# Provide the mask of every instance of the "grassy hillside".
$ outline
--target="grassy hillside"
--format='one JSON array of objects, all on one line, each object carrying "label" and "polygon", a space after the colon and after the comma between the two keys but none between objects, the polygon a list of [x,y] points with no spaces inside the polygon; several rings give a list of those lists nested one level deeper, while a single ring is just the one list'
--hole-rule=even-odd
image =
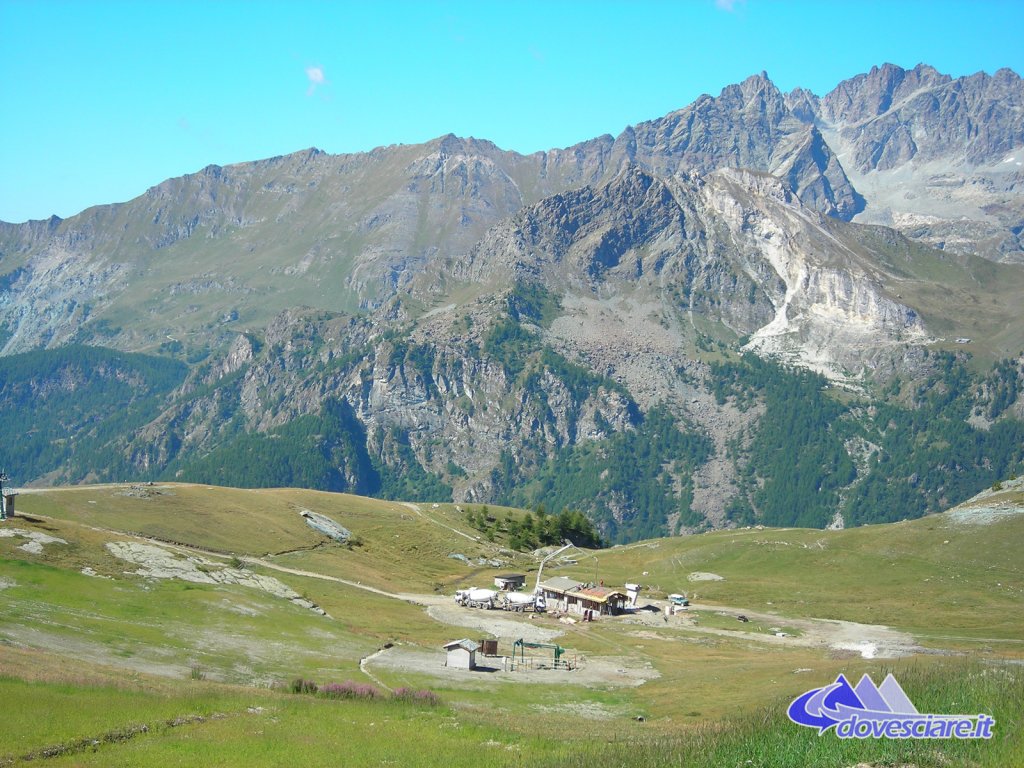
[{"label": "grassy hillside", "polygon": [[[593,580],[595,572],[608,583],[638,580],[650,585],[654,593],[695,592],[701,601],[745,606],[786,616],[811,616],[896,626],[925,637],[968,639],[1020,640],[1020,607],[1024,597],[1024,577],[1020,564],[1020,547],[1024,537],[1024,515],[1007,515],[982,524],[971,524],[967,514],[947,513],[906,522],[833,531],[759,528],[715,532],[689,537],[656,540],[618,547],[596,555],[597,565],[588,564],[568,574]],[[723,581],[689,581],[693,572],[709,572],[723,577]],[[1016,491],[1006,491],[993,503],[1008,503]]]},{"label": "grassy hillside", "polygon": [[[315,565],[320,572],[363,582],[382,589],[431,592],[436,583],[461,578],[468,569],[461,561],[447,557],[453,553],[473,558],[498,556],[500,546],[481,540],[454,505],[419,504],[384,501],[351,495],[294,489],[247,490],[182,484],[152,485],[72,488],[24,496],[21,504],[27,511],[73,523],[82,523],[237,555],[258,556],[298,568]],[[328,516],[355,534],[348,546],[331,542],[306,524],[300,514],[305,509]]]},{"label": "grassy hillside", "polygon": [[[499,571],[535,572],[537,559],[480,538],[454,505],[408,504],[294,489],[247,491],[190,485],[96,486],[28,493],[18,497],[19,518],[0,524],[0,698],[17,703],[0,722],[0,763],[63,745],[47,763],[58,765],[161,765],[180,762],[229,765],[306,765],[327,762],[343,752],[351,765],[731,765],[736,764],[849,766],[859,762],[930,765],[1015,765],[1024,753],[1018,724],[1024,715],[1018,660],[1024,657],[1019,607],[1024,597],[1024,575],[1015,552],[1024,524],[1024,486],[1009,482],[958,510],[906,523],[838,531],[747,529],[568,553],[576,563],[550,563],[544,572],[615,585],[634,580],[644,584],[643,601],[661,607],[666,592],[687,591],[695,603],[686,614],[668,617],[653,612],[583,623],[457,608],[448,597],[456,586],[485,585]],[[794,725],[784,718],[787,702],[808,689],[868,671],[878,681],[892,670],[922,711],[993,713],[998,738],[984,743],[843,742]],[[485,660],[492,673],[445,670],[442,643],[465,637],[496,637],[503,655],[517,636],[550,638],[579,667],[571,672],[504,672],[501,660]],[[323,683],[350,681],[376,687],[377,699],[335,700],[286,692],[298,677]],[[304,509],[327,516],[352,532],[347,544],[330,540],[304,523]],[[163,578],[151,563],[123,559],[129,550],[161,554],[178,568],[178,578]],[[441,704],[397,700],[387,689],[431,690]],[[864,637],[878,642],[879,659],[857,651]],[[265,589],[270,579],[293,593],[295,600]],[[690,581],[694,573],[718,575],[721,581]],[[899,653],[886,654],[886,638],[896,638]],[[552,653],[538,648],[530,653],[538,663]],[[498,518],[518,511],[492,508]]]}]

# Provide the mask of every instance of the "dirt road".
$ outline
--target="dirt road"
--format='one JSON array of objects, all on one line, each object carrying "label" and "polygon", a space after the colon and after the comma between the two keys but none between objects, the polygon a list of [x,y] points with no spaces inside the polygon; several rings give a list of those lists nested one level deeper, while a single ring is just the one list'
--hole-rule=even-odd
[{"label": "dirt road", "polygon": [[780,636],[770,632],[731,630],[697,625],[689,627],[692,631],[737,638],[741,637],[770,645],[816,647],[838,652],[846,651],[856,653],[867,659],[881,658],[886,659],[912,655],[923,651],[910,634],[881,625],[873,625],[837,620],[810,618],[791,618],[739,608],[715,605],[702,606],[695,605],[692,610],[706,610],[737,617],[743,614],[749,621],[772,627],[783,625],[788,628],[798,630],[800,634]]}]

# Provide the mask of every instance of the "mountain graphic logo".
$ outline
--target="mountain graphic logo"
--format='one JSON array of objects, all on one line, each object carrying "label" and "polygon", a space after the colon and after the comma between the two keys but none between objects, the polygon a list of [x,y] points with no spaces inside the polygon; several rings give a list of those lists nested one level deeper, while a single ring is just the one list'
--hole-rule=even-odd
[{"label": "mountain graphic logo", "polygon": [[790,720],[799,725],[818,729],[820,735],[833,728],[839,738],[866,738],[923,739],[957,738],[962,739],[991,738],[994,719],[987,714],[969,715],[945,715],[920,713],[892,674],[887,675],[879,687],[866,673],[854,688],[841,673],[832,684],[806,692],[791,702],[787,714]]}]

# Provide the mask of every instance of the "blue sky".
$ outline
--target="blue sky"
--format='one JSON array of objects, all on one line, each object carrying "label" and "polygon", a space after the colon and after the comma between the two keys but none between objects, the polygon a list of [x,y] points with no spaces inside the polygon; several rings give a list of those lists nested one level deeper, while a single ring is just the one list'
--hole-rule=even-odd
[{"label": "blue sky", "polygon": [[219,164],[259,159],[315,146],[332,153],[365,151],[379,145],[421,142],[446,133],[490,139],[503,148],[526,152],[568,145],[667,113],[764,69],[783,91],[800,85],[822,95],[841,81],[887,61],[909,68],[923,61],[954,77],[1006,66],[1024,74],[1024,3],[1018,2],[721,0],[542,2],[213,2],[0,0],[0,221],[73,215],[90,205],[130,200],[164,179]]}]

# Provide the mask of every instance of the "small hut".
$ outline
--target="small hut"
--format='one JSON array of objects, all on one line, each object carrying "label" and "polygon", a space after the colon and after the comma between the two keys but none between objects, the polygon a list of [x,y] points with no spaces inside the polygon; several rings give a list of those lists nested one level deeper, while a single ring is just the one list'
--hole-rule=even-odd
[{"label": "small hut", "polygon": [[463,639],[451,642],[443,646],[446,651],[446,661],[445,666],[449,667],[472,670],[476,668],[476,653],[480,648],[479,644],[469,639]]},{"label": "small hut", "polygon": [[497,589],[504,591],[515,591],[524,587],[526,578],[524,574],[506,574],[494,576],[494,584]]}]

